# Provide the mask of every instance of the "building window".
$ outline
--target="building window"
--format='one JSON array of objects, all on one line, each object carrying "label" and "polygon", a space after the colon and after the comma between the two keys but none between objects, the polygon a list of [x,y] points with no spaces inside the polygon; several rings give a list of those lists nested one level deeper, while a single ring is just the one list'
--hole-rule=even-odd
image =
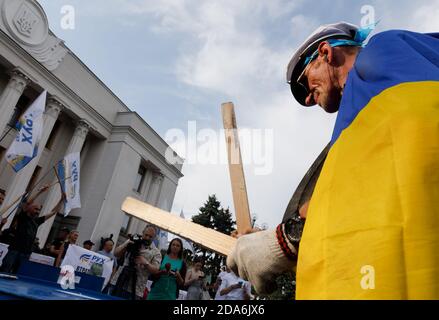
[{"label": "building window", "polygon": [[133,190],[137,192],[138,193],[140,193],[146,176],[146,171],[147,171],[145,167],[141,165],[138,170]]},{"label": "building window", "polygon": [[19,100],[16,106],[15,106],[13,114],[8,124],[11,127],[15,127],[21,115],[25,112],[28,107],[30,103],[30,99],[23,95],[19,98]]},{"label": "building window", "polygon": [[120,231],[120,233],[124,234],[125,236],[128,232],[128,230],[132,217],[126,214],[124,214],[124,216]]},{"label": "building window", "polygon": [[77,230],[79,225],[80,219],[80,217],[78,217],[70,215],[66,217],[65,218],[63,214],[58,213],[56,216],[49,234],[44,247],[50,248],[51,243],[57,238],[59,237],[59,233],[61,229],[65,227],[69,229],[70,231]]},{"label": "building window", "polygon": [[61,124],[59,120],[58,119],[55,123],[53,128],[50,134],[45,147],[46,148],[50,150],[52,150],[53,146],[57,136],[59,130],[61,126]]}]

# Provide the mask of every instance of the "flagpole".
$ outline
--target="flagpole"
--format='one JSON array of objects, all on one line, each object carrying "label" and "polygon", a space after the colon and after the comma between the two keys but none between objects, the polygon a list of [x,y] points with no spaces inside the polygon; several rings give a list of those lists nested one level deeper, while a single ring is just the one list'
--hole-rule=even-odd
[{"label": "flagpole", "polygon": [[[24,193],[5,208],[1,210],[0,211],[0,218],[4,219],[3,218],[4,214],[11,208],[16,204],[15,208],[6,216],[7,219],[12,215],[19,206],[24,197],[28,196],[43,180],[52,170],[48,170],[34,185],[32,188]],[[49,186],[49,188],[60,182],[58,177],[58,181]],[[53,167],[54,168],[63,160],[59,160]],[[65,181],[71,178],[71,176],[63,180]],[[16,203],[19,202],[18,204]]]},{"label": "flagpole", "polygon": [[[52,170],[49,170],[36,182],[32,188],[24,193],[15,200],[9,205],[5,208],[0,211],[0,216],[1,216],[5,213],[15,204],[21,199],[33,191],[41,182],[51,171]],[[59,160],[57,164],[60,162]]]},{"label": "flagpole", "polygon": [[[5,208],[0,211],[0,216],[2,216],[12,207],[21,199],[32,192],[35,188],[35,187],[30,190],[24,193],[15,200],[9,205]],[[57,184],[67,180],[71,178],[71,176],[61,181],[60,182],[59,177],[57,181],[49,185],[48,188],[50,188]],[[7,216],[8,219],[11,214],[12,214],[14,210]]]},{"label": "flagpole", "polygon": [[53,166],[54,171],[57,178],[57,183],[59,183],[61,190],[62,193],[64,193],[62,189],[61,182],[61,180],[59,176],[58,171],[57,171],[55,166]]},{"label": "flagpole", "polygon": [[[59,184],[62,196],[66,197],[65,190],[63,190],[62,185],[62,180],[61,180],[57,170],[56,171],[55,165],[53,168],[55,172],[55,174],[57,178],[57,180]],[[65,210],[66,200],[65,202],[64,200],[64,212]],[[71,176],[63,180],[65,181],[66,181],[66,180],[71,178]]]}]

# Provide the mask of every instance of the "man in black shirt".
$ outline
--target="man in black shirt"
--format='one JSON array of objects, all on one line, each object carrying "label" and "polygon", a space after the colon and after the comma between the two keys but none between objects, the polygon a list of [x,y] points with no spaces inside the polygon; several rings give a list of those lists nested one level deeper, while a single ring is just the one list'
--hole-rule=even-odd
[{"label": "man in black shirt", "polygon": [[15,235],[15,238],[10,245],[8,252],[3,261],[0,271],[10,273],[16,273],[21,263],[28,259],[32,251],[38,228],[42,224],[57,213],[62,207],[65,197],[63,194],[58,203],[48,215],[40,217],[39,216],[42,206],[34,201],[39,195],[48,190],[49,186],[43,186],[36,195],[24,203],[21,210],[17,214],[17,223]]}]

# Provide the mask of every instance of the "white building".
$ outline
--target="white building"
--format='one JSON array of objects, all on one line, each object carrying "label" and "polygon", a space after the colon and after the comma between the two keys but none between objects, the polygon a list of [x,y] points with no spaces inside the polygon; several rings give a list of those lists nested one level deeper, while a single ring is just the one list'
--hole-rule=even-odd
[{"label": "white building", "polygon": [[[89,239],[98,244],[101,237],[112,235],[114,240],[121,239],[127,233],[141,232],[145,223],[128,218],[120,209],[123,201],[128,195],[169,211],[172,205],[178,181],[182,177],[181,165],[171,165],[165,159],[165,152],[169,146],[137,113],[133,112],[58,38],[49,30],[48,21],[44,11],[36,0],[0,0],[0,132],[4,133],[0,145],[0,188],[7,190],[3,208],[30,188],[66,154],[77,151],[81,151],[81,192],[82,208],[73,210],[67,218],[57,216],[40,227],[38,234],[41,246],[55,237],[61,227],[66,226],[80,231],[79,243]],[[5,152],[15,137],[16,129],[11,129],[20,115],[43,90],[47,90],[49,94],[46,107],[42,143],[45,147],[33,161],[16,174],[5,161]],[[47,214],[56,203],[59,196],[59,187],[56,186],[38,200],[43,206],[42,215]],[[50,172],[42,183],[56,182],[54,173]]]}]

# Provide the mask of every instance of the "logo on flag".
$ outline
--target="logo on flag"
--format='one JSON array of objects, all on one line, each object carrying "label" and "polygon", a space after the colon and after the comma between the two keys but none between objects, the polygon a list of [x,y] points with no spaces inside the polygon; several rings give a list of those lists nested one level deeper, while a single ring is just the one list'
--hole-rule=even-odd
[{"label": "logo on flag", "polygon": [[16,125],[16,129],[18,130],[17,136],[9,148],[6,154],[6,159],[16,173],[22,169],[38,155],[39,145],[42,136],[44,119],[43,117],[46,103],[47,91],[44,91],[31,105],[21,117]]},{"label": "logo on flag", "polygon": [[81,207],[80,194],[80,152],[68,154],[58,165],[57,168],[58,175],[60,179],[61,187],[62,191],[65,193],[66,197],[64,209],[64,216],[67,216],[72,209],[79,208]]}]

